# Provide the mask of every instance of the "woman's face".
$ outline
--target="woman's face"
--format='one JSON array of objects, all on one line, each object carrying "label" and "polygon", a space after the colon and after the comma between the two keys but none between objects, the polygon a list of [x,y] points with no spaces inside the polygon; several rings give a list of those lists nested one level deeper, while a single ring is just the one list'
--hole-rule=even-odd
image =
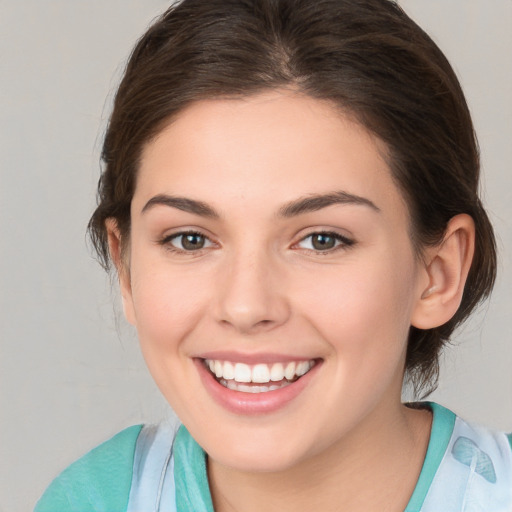
[{"label": "woman's face", "polygon": [[127,265],[129,269],[122,281],[126,316],[137,329],[145,359],[158,386],[187,428],[215,461],[242,470],[279,471],[340,445],[354,432],[382,427],[382,420],[399,408],[407,338],[412,316],[426,282],[425,271],[413,251],[409,235],[408,210],[385,161],[385,147],[360,126],[321,101],[291,93],[277,91],[241,99],[200,101],[187,108],[144,149],[131,211],[132,227]]}]

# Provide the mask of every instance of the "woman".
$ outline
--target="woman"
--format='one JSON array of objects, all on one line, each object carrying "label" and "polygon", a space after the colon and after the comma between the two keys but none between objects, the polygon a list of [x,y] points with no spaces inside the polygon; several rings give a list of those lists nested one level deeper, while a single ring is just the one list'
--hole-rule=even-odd
[{"label": "woman", "polygon": [[386,0],[348,1],[188,1],[168,10],[137,43],[118,91],[104,145],[105,169],[99,185],[99,205],[90,222],[91,235],[106,268],[111,260],[118,271],[126,319],[136,327],[146,362],[158,386],[183,423],[176,434],[163,427],[132,427],[86,456],[59,477],[40,502],[38,510],[141,510],[151,505],[162,510],[340,510],[447,510],[509,510],[511,503],[512,459],[508,437],[471,426],[437,404],[401,404],[404,373],[419,393],[435,386],[439,354],[454,329],[492,289],[496,266],[495,243],[490,224],[478,197],[478,153],[469,112],[455,75],[439,48],[393,3]]}]

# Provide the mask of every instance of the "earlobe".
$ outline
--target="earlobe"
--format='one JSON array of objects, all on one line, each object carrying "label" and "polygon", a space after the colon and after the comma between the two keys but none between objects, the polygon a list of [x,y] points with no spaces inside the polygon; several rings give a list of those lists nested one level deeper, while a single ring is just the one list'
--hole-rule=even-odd
[{"label": "earlobe", "polygon": [[108,236],[108,242],[111,259],[115,266],[117,272],[123,305],[123,309],[125,317],[130,324],[135,325],[135,317],[132,298],[130,274],[128,263],[123,256],[121,236],[116,220],[112,218],[108,218],[105,222]]},{"label": "earlobe", "polygon": [[461,302],[464,288],[474,254],[475,230],[473,218],[466,214],[460,214],[450,219],[442,241],[439,245],[429,248],[425,251],[425,269],[426,279],[422,282],[427,284],[422,286],[411,320],[412,325],[420,329],[430,329],[442,325],[450,320],[456,312]]}]

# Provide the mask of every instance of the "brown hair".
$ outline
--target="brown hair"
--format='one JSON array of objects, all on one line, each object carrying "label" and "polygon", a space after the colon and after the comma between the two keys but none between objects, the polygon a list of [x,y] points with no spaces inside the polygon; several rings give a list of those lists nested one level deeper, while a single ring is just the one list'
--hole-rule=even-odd
[{"label": "brown hair", "polygon": [[437,382],[439,352],[453,331],[492,289],[496,271],[496,253],[493,229],[478,197],[479,153],[468,108],[458,80],[444,55],[426,33],[412,21],[393,0],[184,0],[168,9],[148,30],[134,48],[116,96],[102,151],[104,167],[98,186],[98,206],[89,223],[90,236],[105,268],[110,267],[105,219],[113,218],[117,221],[123,243],[130,238],[130,210],[142,148],[174,117],[190,103],[205,98],[245,96],[268,89],[289,87],[315,98],[328,100],[352,116],[387,144],[394,179],[406,198],[411,216],[413,241],[420,255],[422,247],[440,242],[450,218],[459,213],[467,213],[474,219],[476,230],[476,249],[460,308],[451,320],[438,328],[427,330],[411,328],[405,369],[417,392],[434,389]]}]

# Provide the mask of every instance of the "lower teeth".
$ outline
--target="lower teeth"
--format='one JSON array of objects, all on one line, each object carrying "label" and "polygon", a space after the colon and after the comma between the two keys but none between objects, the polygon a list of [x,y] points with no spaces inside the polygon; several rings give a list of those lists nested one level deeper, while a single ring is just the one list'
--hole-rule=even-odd
[{"label": "lower teeth", "polygon": [[218,379],[218,382],[225,387],[231,390],[248,393],[262,393],[277,390],[287,386],[292,383],[286,379],[277,384],[273,384],[269,386],[259,385],[256,384],[250,385],[239,383],[233,380]]}]

